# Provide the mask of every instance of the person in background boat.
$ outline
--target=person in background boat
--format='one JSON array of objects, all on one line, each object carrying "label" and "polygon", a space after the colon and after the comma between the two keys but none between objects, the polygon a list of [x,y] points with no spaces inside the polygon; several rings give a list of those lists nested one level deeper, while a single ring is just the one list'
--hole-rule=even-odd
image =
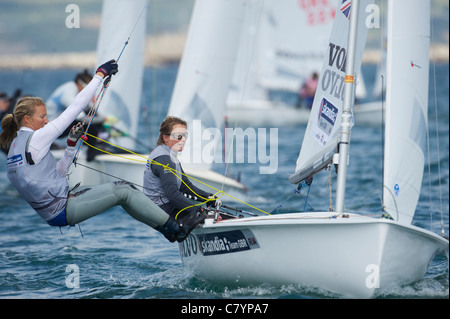
[{"label": "person in background boat", "polygon": [[14,93],[12,97],[10,97],[4,92],[0,92],[0,122],[6,114],[11,113],[13,112],[17,99],[20,97],[21,93],[21,89],[17,89]]},{"label": "person in background boat", "polygon": [[[57,87],[55,90],[45,102],[47,110],[47,117],[49,121],[51,121],[58,117],[74,100],[78,94],[78,93],[82,91],[93,78],[92,74],[89,73],[87,69],[83,70],[85,71],[79,73],[75,76],[74,80],[66,82]],[[72,124],[74,125],[82,121],[89,111],[90,107],[94,104],[94,96],[84,110],[78,115],[76,121]],[[68,127],[66,137],[69,131],[72,126]]]},{"label": "person in background boat", "polygon": [[37,97],[24,97],[18,101],[14,113],[6,115],[2,120],[1,125],[3,130],[0,136],[0,144],[10,148],[7,158],[7,177],[33,209],[51,226],[61,226],[74,225],[101,213],[114,206],[121,205],[126,212],[134,218],[152,227],[160,232],[171,242],[184,240],[193,228],[180,225],[170,219],[168,215],[141,192],[128,182],[119,181],[106,184],[87,187],[76,186],[70,190],[66,175],[75,155],[77,142],[83,133],[83,127],[81,123],[72,127],[67,139],[67,146],[63,157],[57,162],[50,151],[50,146],[84,109],[96,92],[104,77],[114,75],[118,70],[118,64],[112,60],[98,67],[96,74],[93,78],[60,116],[49,122],[46,115],[46,109],[44,101]]},{"label": "person in background boat", "polygon": [[314,72],[310,78],[303,84],[299,92],[299,98],[298,100],[297,107],[302,107],[300,106],[304,105],[311,110],[312,106],[316,90],[317,90],[318,85],[319,77],[317,72]]},{"label": "person in background boat", "polygon": [[[6,114],[11,113],[13,112],[15,104],[18,98],[20,97],[21,93],[21,89],[17,89],[14,93],[12,97],[8,97],[8,95],[4,92],[0,92],[0,122]],[[8,149],[4,148],[5,147],[0,147],[2,152],[6,154],[8,153]],[[0,127],[0,132],[1,134],[2,130]]]},{"label": "person in background boat", "polygon": [[[66,82],[57,87],[56,89],[45,102],[47,110],[47,118],[51,121],[59,116],[75,99],[78,93],[82,91],[91,80],[93,77],[86,68],[83,72],[76,74],[74,80]],[[108,140],[110,135],[105,126],[110,127],[116,123],[118,119],[113,116],[104,117],[101,113],[97,113],[89,129],[89,133],[104,140]],[[61,133],[60,138],[66,138],[72,126],[84,121],[91,108],[95,103],[95,95],[84,109],[67,129]],[[99,148],[105,148],[104,143],[87,135],[87,142]],[[100,152],[92,148],[88,148],[87,155],[87,160],[90,161]],[[60,148],[56,143],[51,148]]]},{"label": "person in background boat", "polygon": [[195,187],[184,172],[180,162],[177,158],[177,153],[183,150],[188,135],[186,122],[179,118],[171,116],[167,116],[160,125],[157,147],[153,150],[149,156],[143,178],[143,192],[146,195],[169,215],[181,223],[189,223],[189,220],[198,218],[200,216],[206,217],[202,208],[198,206],[193,206],[193,202],[185,197],[190,196],[194,198],[200,198],[208,199],[207,205],[217,207],[221,205],[221,200],[217,198],[212,194]]}]

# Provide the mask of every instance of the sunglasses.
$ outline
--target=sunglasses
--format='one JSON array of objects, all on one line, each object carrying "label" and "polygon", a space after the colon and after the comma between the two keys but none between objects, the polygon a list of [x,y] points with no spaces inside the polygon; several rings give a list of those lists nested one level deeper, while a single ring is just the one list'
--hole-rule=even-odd
[{"label": "sunglasses", "polygon": [[188,134],[187,132],[185,133],[176,133],[164,134],[171,137],[172,138],[180,141],[183,137],[186,139],[188,138]]}]

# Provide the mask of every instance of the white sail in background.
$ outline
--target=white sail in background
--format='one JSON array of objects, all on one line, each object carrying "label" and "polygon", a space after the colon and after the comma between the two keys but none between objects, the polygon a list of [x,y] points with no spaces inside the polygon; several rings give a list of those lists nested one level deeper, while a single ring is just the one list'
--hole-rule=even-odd
[{"label": "white sail in background", "polygon": [[[118,62],[119,72],[113,77],[99,109],[99,113],[106,116],[111,115],[117,117],[119,121],[115,126],[119,129],[127,132],[132,136],[137,136],[140,112],[144,65],[144,52],[146,32],[146,10],[147,0],[103,0],[102,20],[97,48],[97,65],[113,59],[118,59],[126,41],[131,36],[130,40]],[[122,138],[116,143],[130,149],[134,148],[134,140],[127,138]]]},{"label": "white sail in background", "polygon": [[393,218],[401,223],[411,224],[419,197],[425,160],[424,152],[426,148],[429,64],[430,28],[430,2],[423,0],[389,0],[388,14],[387,82],[386,103],[386,132],[384,190],[384,208]]},{"label": "white sail in background", "polygon": [[245,13],[243,29],[240,36],[240,41],[235,65],[229,90],[227,100],[227,104],[240,105],[243,101],[254,100],[269,100],[266,92],[258,83],[259,79],[260,65],[258,58],[261,50],[257,47],[261,37],[264,37],[259,30],[264,10],[265,2],[260,0],[251,0],[246,3],[247,7]]},{"label": "white sail in background", "polygon": [[283,1],[273,0],[265,0],[260,24],[258,50],[259,50],[258,63],[260,83],[263,87],[298,92],[302,84],[315,72],[319,73],[322,68],[324,55],[333,23],[336,8],[335,1],[330,0],[320,1],[305,1],[287,0]]},{"label": "white sail in background", "polygon": [[[209,136],[202,141],[203,132],[208,129],[207,135],[223,128],[226,98],[235,64],[240,37],[244,21],[245,6],[243,0],[197,0],[194,7],[186,42],[175,85],[169,109],[168,115],[177,116],[187,121],[190,134],[185,148],[179,157],[183,164],[194,164],[199,169],[209,169],[212,163],[213,158],[205,163],[205,157],[203,151],[205,146],[213,149],[210,143],[221,142],[217,135],[213,135],[213,139]],[[221,151],[221,147],[216,149]]]},{"label": "white sail in background", "polygon": [[[345,67],[348,41],[349,19],[351,12],[351,1],[339,1],[339,2],[329,43],[326,52],[325,60],[319,80],[319,84],[315,96],[311,113],[296,166],[295,173],[288,178],[291,183],[297,183],[324,168],[330,163],[338,145],[338,133],[340,129],[343,106],[343,100],[345,73]],[[365,9],[371,0],[361,1],[358,26],[358,35],[356,43],[355,70],[359,70],[367,36],[367,30],[365,18]],[[356,75],[356,84],[359,79]]]}]

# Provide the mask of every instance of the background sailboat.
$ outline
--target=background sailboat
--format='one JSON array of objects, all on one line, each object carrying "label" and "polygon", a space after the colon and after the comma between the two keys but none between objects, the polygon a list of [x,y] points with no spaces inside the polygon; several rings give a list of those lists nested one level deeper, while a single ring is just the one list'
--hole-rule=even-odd
[{"label": "background sailboat", "polygon": [[[186,44],[178,72],[168,114],[179,117],[187,121],[190,133],[184,151],[178,156],[184,168],[204,176],[212,175],[211,166],[214,161],[225,162],[224,158],[216,157],[222,154],[222,147],[223,135],[226,98],[236,60],[240,36],[244,21],[244,13],[248,9],[243,1],[205,0],[197,0],[195,4],[188,33]],[[205,149],[214,149],[213,154],[207,153]]]},{"label": "background sailboat", "polygon": [[[103,115],[112,115],[119,120],[114,126],[120,130],[127,132],[130,137],[137,137],[139,120],[141,109],[140,99],[142,94],[142,80],[144,69],[144,49],[146,34],[146,20],[147,0],[131,1],[109,0],[104,1],[102,15],[107,18],[102,20],[97,49],[97,61],[106,61],[120,57],[118,74],[113,77],[102,101],[99,110]],[[97,155],[93,161],[86,162],[85,155],[87,146],[84,146],[76,166],[72,165],[69,177],[69,181],[72,186],[81,181],[83,185],[90,185],[104,183],[119,178],[142,186],[143,172],[148,154],[137,155],[127,154],[122,154],[125,158],[107,154]],[[200,187],[205,188],[204,183],[237,194],[243,194],[246,190],[243,184],[224,176],[209,169],[203,171],[191,170],[185,166],[185,173],[192,177],[192,182]],[[136,139],[127,137],[111,138],[111,142],[127,149],[134,150]],[[62,156],[56,151],[55,156]],[[128,43],[124,48],[124,44],[128,39]],[[153,130],[159,130],[156,126]]]},{"label": "background sailboat", "polygon": [[[297,97],[301,87],[312,74],[320,71],[323,58],[323,54],[334,17],[334,5],[327,1],[323,2],[271,1],[250,1],[244,29],[242,33],[237,62],[227,101],[227,116],[230,122],[240,125],[276,125],[306,123],[309,116],[309,107],[296,107]],[[287,101],[271,96],[273,91],[286,93],[292,101]]]},{"label": "background sailboat", "polygon": [[[144,67],[143,63],[146,28],[146,14],[140,14],[146,10],[147,0],[130,1],[111,0],[103,2],[102,17],[108,17],[102,20],[97,45],[97,61],[106,61],[119,58],[119,73],[113,77],[99,108],[99,113],[105,116],[114,116],[117,120],[116,127],[127,132],[132,136],[137,136],[139,116],[141,106],[140,102]],[[70,167],[69,184],[73,186],[80,181],[84,185],[92,185],[104,183],[120,177],[142,186],[143,166],[143,158],[132,156],[142,162],[135,162],[116,157],[112,155],[97,155],[94,160],[88,162],[86,158],[87,146],[84,145],[81,149],[77,164]],[[135,144],[132,139],[123,137],[110,140],[111,142],[124,148],[134,150]],[[53,151],[55,157],[61,156],[60,151]],[[128,39],[128,44],[123,48]],[[107,172],[110,176],[102,173]]]},{"label": "background sailboat", "polygon": [[[102,21],[97,46],[97,65],[109,60],[119,58],[119,71],[110,83],[108,90],[102,101],[100,112],[105,115],[113,115],[119,121],[113,125],[119,129],[128,133],[134,137],[138,136],[138,129],[141,110],[141,98],[143,86],[144,60],[146,29],[147,0],[130,1],[104,1],[102,12]],[[132,150],[136,149],[135,140],[125,137],[115,137],[113,143]]]},{"label": "background sailboat", "polygon": [[[203,227],[195,229],[187,241],[179,245],[181,258],[188,269],[198,276],[214,282],[238,285],[270,283],[275,284],[297,284],[325,289],[347,297],[372,298],[379,290],[421,279],[435,254],[445,251],[448,259],[448,240],[424,229],[411,225],[421,181],[423,166],[423,152],[420,146],[424,136],[418,135],[412,126],[426,124],[427,71],[429,42],[429,1],[417,0],[413,1],[397,0],[389,2],[389,32],[388,67],[390,71],[388,78],[388,108],[394,108],[387,116],[386,140],[386,160],[385,187],[391,199],[385,199],[383,211],[393,218],[380,218],[382,211],[376,218],[346,212],[344,202],[337,204],[337,212],[290,213],[277,215],[219,220],[207,219]],[[343,151],[342,144],[337,154],[338,139],[349,142],[349,136],[344,139],[338,130],[350,131],[351,121],[350,117],[354,86],[351,80],[359,66],[365,41],[365,13],[370,1],[351,1],[351,10],[339,10],[335,20],[321,76],[327,73],[347,77],[345,103],[341,99],[341,90],[330,90],[324,87],[317,92],[295,173],[290,176],[290,182],[299,183],[330,164],[335,156]],[[337,193],[345,194],[345,183],[339,183],[343,165],[347,164],[347,152],[340,155]],[[418,159],[418,164],[404,163],[411,161],[411,156]],[[315,158],[304,153],[303,148],[315,154]],[[339,52],[348,58],[337,59]],[[398,100],[407,95],[407,100]],[[403,116],[413,113],[418,116]],[[406,15],[405,8],[411,8]],[[403,16],[398,24],[398,16]],[[406,152],[405,147],[412,148]],[[346,63],[346,69],[341,68]]]},{"label": "background sailboat", "polygon": [[[286,1],[264,1],[254,0],[249,2],[249,9],[247,13],[236,65],[227,100],[227,117],[230,122],[245,126],[272,125],[278,126],[282,125],[303,124],[308,123],[310,108],[306,100],[298,99],[301,88],[315,73],[319,74],[322,67],[323,55],[325,51],[335,14],[336,9],[333,1],[321,1],[315,2],[290,0]],[[359,76],[356,94],[359,99],[363,99],[368,95],[363,77]],[[366,105],[362,105],[360,109],[365,110]]]}]

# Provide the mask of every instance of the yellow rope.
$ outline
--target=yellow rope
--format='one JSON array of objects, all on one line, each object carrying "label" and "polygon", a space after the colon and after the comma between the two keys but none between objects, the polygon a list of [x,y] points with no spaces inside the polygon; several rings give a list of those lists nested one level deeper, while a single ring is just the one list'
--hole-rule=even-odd
[{"label": "yellow rope", "polygon": [[[171,168],[166,165],[164,165],[153,160],[151,160],[151,164],[159,165],[163,166],[165,170],[169,170],[171,172],[193,193],[199,198],[205,200],[205,202],[201,202],[184,208],[178,212],[175,218],[176,219],[180,213],[186,209],[197,206],[201,205],[209,201],[213,201],[216,199],[210,198],[205,198],[199,195],[192,190],[183,180],[178,174],[188,177],[188,178],[213,189],[217,192],[212,196],[217,196],[217,194],[223,193],[218,199],[226,195],[235,200],[241,203],[261,212],[265,214],[270,215],[270,213],[258,208],[239,199],[233,196],[206,183],[184,173]],[[139,154],[127,149],[114,144],[108,141],[102,139],[89,133],[86,134],[91,137],[99,140],[112,146],[127,152],[136,156],[144,158],[144,160],[135,159],[127,157],[106,151],[96,147],[90,144],[83,140],[84,143],[90,147],[101,152],[118,157],[129,160],[146,163],[150,161],[150,159],[143,155]]]}]

